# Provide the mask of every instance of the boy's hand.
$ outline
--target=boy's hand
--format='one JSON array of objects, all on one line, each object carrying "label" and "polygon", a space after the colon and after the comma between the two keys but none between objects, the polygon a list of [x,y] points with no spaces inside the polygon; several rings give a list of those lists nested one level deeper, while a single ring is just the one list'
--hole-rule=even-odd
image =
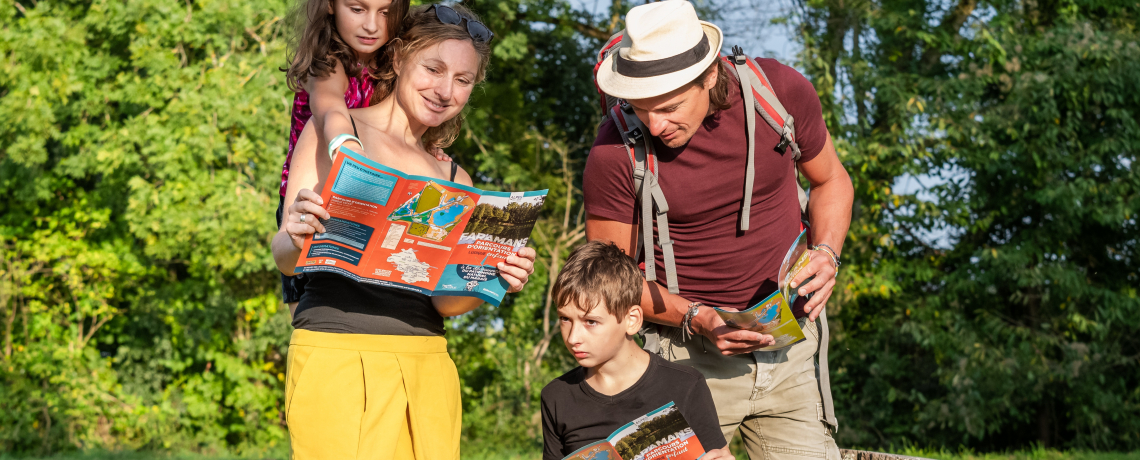
[{"label": "boy's hand", "polygon": [[727,325],[712,307],[701,309],[691,322],[693,331],[706,337],[718,348],[722,355],[729,356],[739,354],[748,353],[764,347],[774,345],[775,341],[773,336],[762,334],[752,331],[734,328]]},{"label": "boy's hand", "polygon": [[735,460],[735,457],[731,453],[728,446],[720,449],[716,449],[708,451],[705,455],[701,457],[701,460]]}]

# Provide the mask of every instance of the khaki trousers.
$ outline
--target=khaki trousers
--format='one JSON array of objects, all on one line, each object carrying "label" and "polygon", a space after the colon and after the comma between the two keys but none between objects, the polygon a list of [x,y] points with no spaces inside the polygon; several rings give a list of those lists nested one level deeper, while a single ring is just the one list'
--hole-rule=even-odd
[{"label": "khaki trousers", "polygon": [[680,328],[662,327],[660,338],[660,354],[670,361],[694,367],[704,375],[712,394],[725,440],[730,442],[737,429],[741,431],[746,449],[751,460],[792,460],[815,459],[839,460],[840,456],[831,431],[824,422],[823,406],[817,381],[817,366],[813,360],[820,344],[816,323],[800,318],[807,339],[780,351],[761,351],[728,357],[721,355],[715,345],[703,336],[696,336],[683,343]]}]

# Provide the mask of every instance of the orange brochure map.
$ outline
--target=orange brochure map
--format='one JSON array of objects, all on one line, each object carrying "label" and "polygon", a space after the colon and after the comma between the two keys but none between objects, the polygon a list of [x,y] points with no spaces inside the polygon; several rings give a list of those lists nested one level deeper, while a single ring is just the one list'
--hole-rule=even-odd
[{"label": "orange brochure map", "polygon": [[562,460],[695,460],[701,458],[705,452],[696,435],[673,402],[671,402],[619,428],[606,439],[584,446]]},{"label": "orange brochure map", "polygon": [[428,295],[444,295],[477,297],[496,306],[500,304],[509,286],[498,273],[497,264],[526,245],[531,231],[540,214],[548,190],[525,192],[504,192],[486,191],[440,179],[406,174],[373,161],[342,146],[335,160],[321,196],[331,217],[323,222],[326,232],[307,237],[296,267],[297,272],[332,272],[363,282],[410,290]]}]

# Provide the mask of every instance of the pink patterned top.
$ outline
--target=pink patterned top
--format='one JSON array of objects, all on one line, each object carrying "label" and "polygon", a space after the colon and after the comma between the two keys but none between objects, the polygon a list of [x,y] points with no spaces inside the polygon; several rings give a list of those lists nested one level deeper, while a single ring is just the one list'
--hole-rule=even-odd
[{"label": "pink patterned top", "polygon": [[[292,116],[287,155],[283,167],[280,190],[280,197],[285,196],[290,164],[293,151],[302,129],[312,116],[309,101],[309,94],[303,90],[295,94],[292,110]],[[375,81],[369,76],[365,67],[360,77],[348,77],[348,88],[345,94],[345,103],[349,109],[368,107],[373,93]]]}]

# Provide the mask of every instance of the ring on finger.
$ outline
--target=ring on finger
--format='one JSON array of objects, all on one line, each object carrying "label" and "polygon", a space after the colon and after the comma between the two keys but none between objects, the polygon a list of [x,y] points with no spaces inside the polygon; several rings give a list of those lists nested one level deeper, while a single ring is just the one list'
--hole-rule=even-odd
[{"label": "ring on finger", "polygon": [[302,224],[303,222],[304,224],[306,215],[302,213],[299,219]]}]

